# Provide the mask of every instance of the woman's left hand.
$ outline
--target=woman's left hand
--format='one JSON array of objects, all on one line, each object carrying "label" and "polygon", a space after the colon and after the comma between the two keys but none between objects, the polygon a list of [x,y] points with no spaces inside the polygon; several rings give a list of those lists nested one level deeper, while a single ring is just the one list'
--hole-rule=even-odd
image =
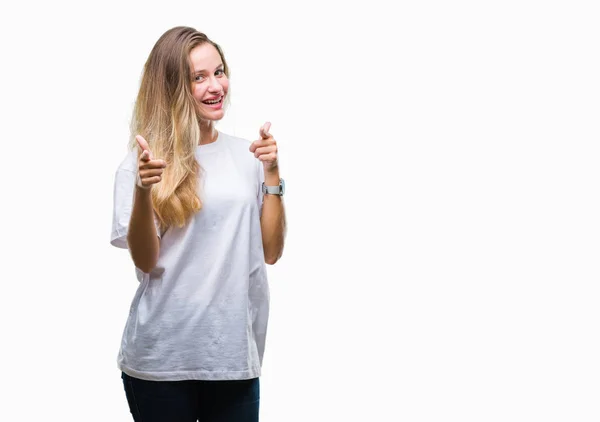
[{"label": "woman's left hand", "polygon": [[250,146],[250,151],[254,153],[255,157],[262,161],[266,173],[278,171],[278,154],[277,143],[269,131],[271,124],[272,123],[268,122],[261,127],[259,132],[261,139],[253,142]]}]

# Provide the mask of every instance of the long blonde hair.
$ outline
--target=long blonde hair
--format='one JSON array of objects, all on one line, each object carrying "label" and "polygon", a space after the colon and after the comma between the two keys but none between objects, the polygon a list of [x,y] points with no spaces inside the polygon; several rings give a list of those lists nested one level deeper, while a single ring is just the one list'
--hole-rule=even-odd
[{"label": "long blonde hair", "polygon": [[201,136],[200,119],[196,101],[192,94],[193,71],[189,56],[192,49],[204,43],[209,43],[217,49],[223,62],[225,76],[229,77],[229,70],[221,48],[204,34],[190,27],[175,27],[165,32],[155,44],[145,64],[131,122],[130,148],[136,148],[135,135],[142,135],[148,142],[153,157],[165,160],[167,164],[160,183],[153,185],[152,190],[153,208],[160,222],[161,230],[174,226],[182,227],[191,216],[203,207],[197,192],[197,188],[200,166],[195,157],[195,151]]}]

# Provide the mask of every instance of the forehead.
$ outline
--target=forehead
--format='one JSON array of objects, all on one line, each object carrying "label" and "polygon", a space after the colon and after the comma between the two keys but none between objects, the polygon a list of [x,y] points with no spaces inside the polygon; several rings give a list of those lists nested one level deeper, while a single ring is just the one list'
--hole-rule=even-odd
[{"label": "forehead", "polygon": [[203,70],[207,70],[211,71],[218,67],[222,62],[221,58],[217,50],[214,46],[209,43],[204,43],[192,49],[190,53],[190,59],[194,72],[198,72]]}]

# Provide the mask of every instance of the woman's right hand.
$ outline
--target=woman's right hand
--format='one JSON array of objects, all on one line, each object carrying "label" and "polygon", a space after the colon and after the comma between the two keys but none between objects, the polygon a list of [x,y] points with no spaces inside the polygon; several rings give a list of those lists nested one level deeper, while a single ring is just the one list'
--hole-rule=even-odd
[{"label": "woman's right hand", "polygon": [[137,186],[143,189],[150,189],[155,184],[161,181],[163,171],[166,166],[166,162],[161,159],[153,159],[148,143],[141,135],[137,135],[135,138],[142,152],[141,153],[138,160]]}]

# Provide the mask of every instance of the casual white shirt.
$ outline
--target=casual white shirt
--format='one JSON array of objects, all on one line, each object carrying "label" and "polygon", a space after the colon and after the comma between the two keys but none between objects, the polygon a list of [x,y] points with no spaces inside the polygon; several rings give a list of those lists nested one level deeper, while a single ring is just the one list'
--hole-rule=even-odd
[{"label": "casual white shirt", "polygon": [[[260,377],[269,311],[269,292],[260,223],[262,204],[261,184],[264,179],[263,166],[249,150],[249,141],[219,132],[215,142],[197,147],[196,156],[201,168],[199,176],[199,193],[203,206],[182,228],[171,227],[161,234],[159,258],[156,266],[148,275],[136,268],[139,285],[132,301],[117,360],[119,368],[128,375],[147,380],[236,380]],[[131,151],[119,166],[115,176],[114,205],[111,245],[127,249],[127,231],[131,214],[137,167],[137,151]]]}]

